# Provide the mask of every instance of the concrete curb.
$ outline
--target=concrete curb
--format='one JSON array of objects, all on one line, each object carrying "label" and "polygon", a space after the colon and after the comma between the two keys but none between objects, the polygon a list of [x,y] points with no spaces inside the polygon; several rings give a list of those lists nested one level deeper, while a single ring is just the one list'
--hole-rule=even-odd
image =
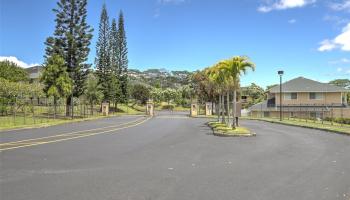
[{"label": "concrete curb", "polygon": [[230,134],[232,135],[226,134],[223,132],[215,130],[212,126],[208,125],[210,124],[208,123],[205,124],[210,127],[212,129],[213,133],[213,135],[220,137],[255,137],[256,135],[256,133],[250,131],[250,133],[248,134],[234,134],[236,135]]},{"label": "concrete curb", "polygon": [[229,135],[219,131],[215,131],[213,128],[213,135],[221,137],[252,137],[256,136],[256,133],[251,132],[250,134],[246,134],[242,135],[244,134]]}]

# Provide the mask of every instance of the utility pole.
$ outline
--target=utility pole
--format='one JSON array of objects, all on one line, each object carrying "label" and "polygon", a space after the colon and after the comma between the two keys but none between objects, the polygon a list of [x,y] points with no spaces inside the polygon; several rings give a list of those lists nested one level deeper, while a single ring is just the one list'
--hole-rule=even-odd
[{"label": "utility pole", "polygon": [[282,102],[282,77],[284,73],[284,71],[280,70],[282,71],[278,71],[278,75],[280,76],[280,120],[281,122],[283,117],[282,110],[283,105]]}]

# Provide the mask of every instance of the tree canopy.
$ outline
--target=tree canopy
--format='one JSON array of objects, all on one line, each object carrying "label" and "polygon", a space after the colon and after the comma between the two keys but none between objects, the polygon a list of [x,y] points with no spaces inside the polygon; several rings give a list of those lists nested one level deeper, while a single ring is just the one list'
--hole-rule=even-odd
[{"label": "tree canopy", "polygon": [[27,81],[29,80],[29,77],[27,72],[22,68],[15,63],[7,60],[3,60],[5,61],[0,61],[0,78],[2,78],[8,80],[12,82]]}]

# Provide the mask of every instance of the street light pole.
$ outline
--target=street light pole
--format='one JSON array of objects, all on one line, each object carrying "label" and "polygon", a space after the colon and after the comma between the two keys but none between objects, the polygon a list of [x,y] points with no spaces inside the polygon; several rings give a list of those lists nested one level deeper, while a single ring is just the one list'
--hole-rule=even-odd
[{"label": "street light pole", "polygon": [[282,100],[282,77],[284,73],[284,71],[278,71],[278,75],[280,76],[280,120],[281,122],[283,117],[282,112],[282,105],[283,107]]}]

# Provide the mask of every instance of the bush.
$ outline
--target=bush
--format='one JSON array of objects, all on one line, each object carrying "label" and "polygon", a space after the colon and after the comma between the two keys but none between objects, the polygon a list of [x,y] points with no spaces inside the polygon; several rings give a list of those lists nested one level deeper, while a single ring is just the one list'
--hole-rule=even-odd
[{"label": "bush", "polygon": [[325,121],[331,121],[342,124],[349,124],[350,126],[350,118],[335,118],[327,117],[326,116]]},{"label": "bush", "polygon": [[350,126],[350,118],[336,118],[333,120],[337,123],[344,124],[349,124]]},{"label": "bush", "polygon": [[162,108],[164,110],[173,110],[174,109],[174,105],[163,105]]}]

